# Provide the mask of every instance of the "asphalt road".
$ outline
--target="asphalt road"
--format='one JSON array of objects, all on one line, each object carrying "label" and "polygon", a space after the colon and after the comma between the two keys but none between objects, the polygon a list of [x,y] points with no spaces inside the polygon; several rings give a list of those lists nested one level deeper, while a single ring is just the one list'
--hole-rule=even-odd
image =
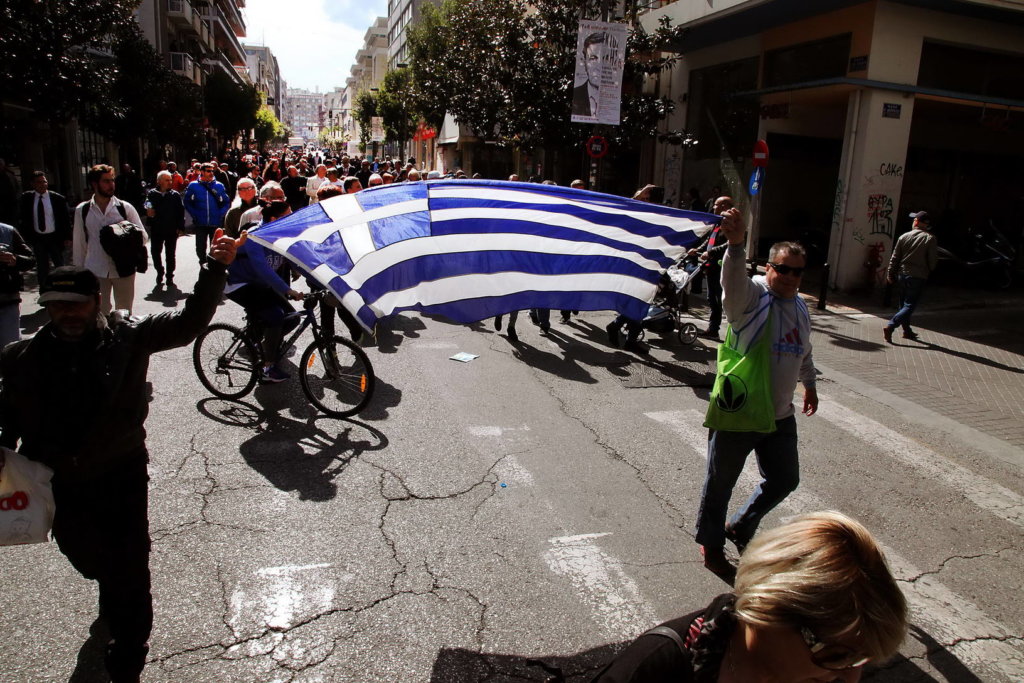
[{"label": "asphalt road", "polygon": [[[702,567],[692,531],[705,467],[704,388],[688,386],[628,388],[629,376],[643,371],[649,381],[670,381],[714,358],[711,350],[657,339],[645,368],[628,364],[638,358],[606,346],[603,329],[611,314],[587,312],[545,338],[521,315],[518,346],[487,324],[460,326],[406,314],[395,319],[368,350],[380,383],[373,404],[353,421],[318,416],[307,404],[296,382],[258,388],[241,402],[213,399],[196,380],[187,347],[153,357],[150,419],[152,564],[156,619],[146,682],[289,681],[543,681],[547,674],[528,659],[560,667],[571,681],[584,681],[625,642],[660,621],[701,607],[729,587]],[[873,681],[1024,681],[1023,536],[1024,518],[1023,454],[994,458],[978,435],[928,411],[900,411],[855,378],[822,367],[820,414],[799,420],[803,483],[764,523],[770,527],[800,512],[839,508],[864,522],[880,539],[912,607],[913,629],[897,659],[867,672]],[[4,548],[0,572],[0,681],[97,681],[97,638],[89,636],[96,609],[96,588],[76,574],[53,544]],[[139,278],[137,314],[174,310],[180,295],[152,292],[153,272]],[[189,287],[195,280],[195,259],[187,240],[179,241],[179,284]],[[29,331],[41,324],[30,294],[23,310]],[[735,497],[749,493],[757,470],[750,462]],[[215,319],[240,319],[240,309],[227,302]],[[480,355],[469,364],[448,360],[459,350]]]}]

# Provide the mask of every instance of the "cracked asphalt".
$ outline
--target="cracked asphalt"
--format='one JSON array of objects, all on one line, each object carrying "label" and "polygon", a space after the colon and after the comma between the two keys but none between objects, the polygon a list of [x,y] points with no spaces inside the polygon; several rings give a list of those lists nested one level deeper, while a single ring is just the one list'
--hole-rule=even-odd
[{"label": "cracked asphalt", "polygon": [[[701,607],[728,587],[702,567],[692,531],[704,470],[705,431],[700,426],[707,390],[691,386],[626,389],[619,370],[637,357],[607,347],[603,329],[611,314],[585,313],[545,338],[521,315],[516,346],[486,323],[463,327],[415,315],[399,316],[368,350],[380,382],[371,407],[351,420],[333,420],[310,409],[296,382],[259,387],[241,402],[212,398],[195,379],[188,347],[152,359],[150,516],[155,624],[146,682],[543,681],[556,666],[572,681],[587,681],[625,642],[658,622]],[[929,411],[903,411],[821,362],[821,414],[799,419],[802,479],[799,491],[764,521],[769,527],[801,512],[834,507],[860,519],[880,538],[911,605],[913,626],[899,657],[868,669],[866,681],[1024,681],[1023,451],[1009,447],[996,458],[972,429]],[[0,681],[100,681],[95,587],[77,575],[52,544],[3,549]],[[712,349],[653,338],[652,368],[713,359]],[[151,291],[153,273],[139,277],[137,313],[171,310],[181,299]],[[181,242],[177,281],[192,284],[195,265],[188,242]],[[29,332],[40,323],[32,293],[23,307]],[[757,469],[750,463],[736,498],[748,492]],[[238,320],[241,312],[228,302],[215,319]],[[458,350],[480,355],[467,365],[448,360]],[[894,458],[894,449],[925,454],[916,460]]]}]

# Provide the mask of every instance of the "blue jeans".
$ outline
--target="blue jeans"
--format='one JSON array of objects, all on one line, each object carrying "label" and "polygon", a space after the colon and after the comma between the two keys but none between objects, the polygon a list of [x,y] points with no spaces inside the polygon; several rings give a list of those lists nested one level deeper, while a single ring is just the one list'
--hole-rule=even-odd
[{"label": "blue jeans", "polygon": [[708,548],[720,548],[724,546],[727,509],[735,485],[751,450],[755,452],[762,480],[743,506],[728,523],[743,544],[751,539],[764,516],[796,489],[799,483],[799,467],[795,415],[776,422],[776,431],[770,433],[711,431],[709,435],[707,472],[696,527],[696,542]]},{"label": "blue jeans", "polygon": [[900,293],[900,308],[889,322],[888,327],[893,329],[900,325],[906,333],[911,331],[910,320],[913,313],[920,301],[927,279],[914,277],[907,275],[899,275]]},{"label": "blue jeans", "polygon": [[20,315],[20,304],[16,301],[10,302],[0,302],[0,348],[1,350],[6,344],[21,340]]}]

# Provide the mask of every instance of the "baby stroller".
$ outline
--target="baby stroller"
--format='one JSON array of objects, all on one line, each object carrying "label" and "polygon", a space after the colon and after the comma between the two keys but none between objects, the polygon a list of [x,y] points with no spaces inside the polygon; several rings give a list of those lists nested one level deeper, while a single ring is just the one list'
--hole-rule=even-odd
[{"label": "baby stroller", "polygon": [[692,345],[697,337],[699,328],[692,322],[682,320],[688,312],[688,295],[691,282],[700,271],[700,268],[688,273],[681,266],[672,266],[661,277],[658,290],[642,323],[643,330],[665,335],[675,331],[680,342],[686,345]]}]

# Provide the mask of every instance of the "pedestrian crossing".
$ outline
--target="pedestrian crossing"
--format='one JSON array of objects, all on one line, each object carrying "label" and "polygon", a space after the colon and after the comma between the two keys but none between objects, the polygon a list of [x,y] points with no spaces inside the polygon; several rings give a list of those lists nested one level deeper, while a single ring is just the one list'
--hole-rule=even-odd
[{"label": "pedestrian crossing", "polygon": [[[914,565],[893,548],[880,544],[908,601],[912,622],[922,627],[937,641],[956,644],[948,648],[959,659],[976,671],[990,670],[1003,676],[1008,681],[1024,681],[1024,643],[1009,628],[986,615],[983,610],[969,600],[957,594]],[[839,428],[913,467],[920,476],[937,476],[989,513],[1020,525],[1020,496],[949,461],[939,454],[842,405],[832,397],[822,396],[822,406],[828,400],[828,407],[817,414]],[[689,449],[690,455],[706,459],[707,431],[701,427],[704,417],[700,411],[691,410],[645,412],[648,418],[674,432]],[[824,500],[803,484],[778,507],[793,515],[836,507],[834,503]],[[760,481],[758,475],[748,466],[738,480],[736,492],[749,491]]]}]

